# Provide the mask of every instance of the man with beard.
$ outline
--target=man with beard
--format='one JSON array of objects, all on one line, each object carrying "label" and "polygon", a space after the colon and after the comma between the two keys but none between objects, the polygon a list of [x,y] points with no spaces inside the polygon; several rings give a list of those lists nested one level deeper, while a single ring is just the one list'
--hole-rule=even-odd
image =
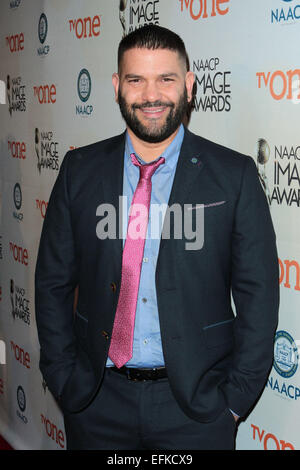
[{"label": "man with beard", "polygon": [[[234,449],[238,417],[245,417],[263,389],[272,362],[274,333],[276,328],[278,308],[278,266],[274,232],[265,195],[260,185],[254,160],[193,134],[182,124],[193,96],[194,76],[188,68],[188,59],[184,44],[178,35],[160,26],[145,26],[122,38],[118,53],[118,73],[112,77],[116,100],[127,126],[124,134],[67,153],[51,195],[43,228],[36,269],[36,314],[41,350],[40,367],[47,385],[63,411],[68,449]],[[155,205],[168,208],[159,226],[158,236],[152,236],[152,228],[157,222],[150,209]],[[189,220],[196,226],[194,245],[187,226]],[[121,195],[128,204],[122,211],[118,202]],[[201,231],[204,243],[196,243]],[[74,291],[79,291],[74,308]]]}]

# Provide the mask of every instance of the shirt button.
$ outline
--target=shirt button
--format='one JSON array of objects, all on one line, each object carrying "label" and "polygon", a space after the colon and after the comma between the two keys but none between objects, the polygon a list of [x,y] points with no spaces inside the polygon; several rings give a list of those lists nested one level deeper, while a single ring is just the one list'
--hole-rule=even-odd
[{"label": "shirt button", "polygon": [[147,298],[142,298],[142,302],[145,303],[147,302]]},{"label": "shirt button", "polygon": [[144,339],[143,342],[145,345],[148,344],[148,340],[146,339]]},{"label": "shirt button", "polygon": [[143,263],[144,261],[145,263],[149,261],[150,260],[146,257],[144,257],[143,259]]}]

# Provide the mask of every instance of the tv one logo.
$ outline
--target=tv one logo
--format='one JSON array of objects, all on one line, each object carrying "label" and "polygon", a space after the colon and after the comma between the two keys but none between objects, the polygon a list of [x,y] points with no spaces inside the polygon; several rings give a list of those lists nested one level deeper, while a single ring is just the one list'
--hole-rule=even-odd
[{"label": "tv one logo", "polygon": [[181,12],[183,12],[184,8],[189,12],[190,16],[193,20],[199,20],[200,18],[205,19],[209,17],[214,17],[218,15],[225,16],[229,11],[229,7],[228,5],[230,0],[179,0],[181,4]]},{"label": "tv one logo", "polygon": [[279,70],[272,72],[257,72],[256,74],[258,81],[258,88],[260,89],[264,87],[268,90],[270,94],[273,99],[278,101],[284,99],[291,100],[293,103],[298,104],[300,100],[300,69],[296,69],[294,70],[289,70],[286,72]]},{"label": "tv one logo", "polygon": [[92,18],[90,17],[80,18],[72,20],[68,20],[69,24],[69,28],[70,32],[74,31],[75,34],[78,39],[96,37],[100,36],[100,31],[101,19],[100,15],[96,15]]},{"label": "tv one logo", "polygon": [[23,159],[23,160],[26,159],[26,144],[25,142],[15,141],[8,141],[8,149],[10,153],[12,158]]},{"label": "tv one logo", "polygon": [[281,259],[278,259],[279,263],[279,284],[281,284],[286,288],[291,288],[290,277],[291,269],[294,274],[294,284],[293,286],[295,291],[300,291],[300,267],[299,263],[295,260],[286,260],[282,261]]},{"label": "tv one logo", "polygon": [[28,369],[30,369],[30,357],[29,353],[15,343],[11,340],[10,342],[11,348],[12,351],[16,360],[17,361]]},{"label": "tv one logo", "polygon": [[6,43],[9,47],[11,53],[21,51],[25,50],[24,49],[24,33],[20,33],[18,34],[10,35],[6,37]]},{"label": "tv one logo", "polygon": [[42,218],[44,219],[45,217],[48,204],[49,203],[43,200],[37,199],[36,200],[36,210],[37,208],[40,212]]},{"label": "tv one logo", "polygon": [[253,440],[258,442],[262,444],[264,450],[295,450],[294,446],[291,443],[279,438],[275,434],[265,431],[267,430],[261,429],[258,425],[250,424],[253,431],[252,436]]},{"label": "tv one logo", "polygon": [[52,103],[50,104],[56,103],[56,87],[54,84],[50,85],[46,84],[48,85],[33,86],[34,95],[40,104],[47,104]]},{"label": "tv one logo", "polygon": [[48,437],[58,444],[62,449],[65,447],[65,439],[64,434],[62,430],[57,428],[57,426],[48,419],[45,415],[41,414],[41,421],[44,427],[46,433]]},{"label": "tv one logo", "polygon": [[17,245],[15,243],[11,242],[9,242],[9,249],[15,261],[26,266],[28,266],[28,260],[29,258],[28,251],[27,249]]}]

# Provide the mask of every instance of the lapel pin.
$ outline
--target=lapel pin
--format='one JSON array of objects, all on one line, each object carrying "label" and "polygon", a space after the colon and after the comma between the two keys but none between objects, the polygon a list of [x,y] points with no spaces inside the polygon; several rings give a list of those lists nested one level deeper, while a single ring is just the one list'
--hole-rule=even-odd
[{"label": "lapel pin", "polygon": [[190,159],[190,162],[194,164],[192,165],[197,165],[195,166],[200,167],[202,164],[201,160],[199,158],[195,157],[194,157]]}]

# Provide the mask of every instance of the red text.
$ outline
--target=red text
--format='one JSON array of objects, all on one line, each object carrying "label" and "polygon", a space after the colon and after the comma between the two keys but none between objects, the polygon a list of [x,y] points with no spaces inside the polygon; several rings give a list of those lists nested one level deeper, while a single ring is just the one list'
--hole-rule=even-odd
[{"label": "red text", "polygon": [[18,246],[12,242],[9,242],[9,248],[11,253],[12,253],[14,260],[26,266],[28,265],[28,251],[20,246]]},{"label": "red text", "polygon": [[46,213],[48,202],[46,202],[43,200],[36,199],[36,208],[40,210],[41,214],[41,215],[44,219]]},{"label": "red text", "polygon": [[30,356],[28,352],[26,352],[16,344],[12,341],[11,342],[11,349],[13,350],[15,357],[15,359],[23,365],[28,369],[30,369]]},{"label": "red text", "polygon": [[223,15],[227,14],[229,10],[229,7],[222,9],[220,5],[229,3],[229,0],[179,0],[181,3],[181,11],[183,11],[184,6],[189,11],[190,15],[193,20],[197,20],[202,17],[203,18],[208,18],[208,16],[214,17],[218,14]]},{"label": "red text", "polygon": [[55,424],[54,424],[42,414],[41,415],[41,420],[45,427],[46,434],[62,448],[66,447],[65,446],[65,439],[62,430],[58,430]]},{"label": "red text", "polygon": [[9,36],[6,37],[6,42],[9,47],[11,52],[16,52],[24,49],[24,34],[22,33],[18,34],[17,34]]},{"label": "red text", "polygon": [[89,17],[82,19],[81,18],[73,20],[69,20],[69,25],[70,31],[75,31],[75,34],[78,39],[96,36],[96,37],[100,35],[100,27],[101,21],[99,15],[95,15],[92,19]]},{"label": "red text", "polygon": [[287,288],[291,288],[290,279],[290,272],[293,267],[294,277],[294,288],[296,291],[300,291],[300,267],[299,263],[295,260],[285,260],[283,261],[279,259],[279,281],[280,285],[284,280],[284,282],[283,286]]},{"label": "red text", "polygon": [[40,104],[51,103],[53,103],[52,104],[56,102],[56,87],[54,84],[50,85],[33,86],[34,92],[34,96],[36,96],[37,97]]},{"label": "red text", "polygon": [[262,429],[262,430],[257,426],[250,424],[253,429],[253,440],[257,440],[258,439],[263,445],[264,450],[284,450],[288,449],[291,450],[295,450],[293,445],[291,443],[287,442],[284,440],[278,439],[274,434],[270,433],[266,433],[266,431]]},{"label": "red text", "polygon": [[26,144],[23,142],[18,142],[12,141],[14,142],[8,141],[8,148],[11,153],[11,156],[14,158],[25,159],[26,157]]}]

